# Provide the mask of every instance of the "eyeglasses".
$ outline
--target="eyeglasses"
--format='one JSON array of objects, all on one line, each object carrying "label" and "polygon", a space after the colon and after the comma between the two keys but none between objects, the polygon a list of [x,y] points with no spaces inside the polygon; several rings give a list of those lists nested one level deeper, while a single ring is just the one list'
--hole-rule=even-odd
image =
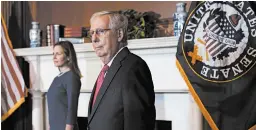
[{"label": "eyeglasses", "polygon": [[106,34],[104,33],[108,31],[112,29],[97,29],[94,31],[95,30],[90,30],[89,33],[89,37],[92,37],[95,32],[96,34],[96,35],[100,36]]}]

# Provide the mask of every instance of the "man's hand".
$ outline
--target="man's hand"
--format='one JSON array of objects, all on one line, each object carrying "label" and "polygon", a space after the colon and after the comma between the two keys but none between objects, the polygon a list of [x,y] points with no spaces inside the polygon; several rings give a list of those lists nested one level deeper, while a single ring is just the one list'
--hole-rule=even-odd
[{"label": "man's hand", "polygon": [[66,125],[66,129],[64,130],[73,130],[73,125],[67,124]]}]

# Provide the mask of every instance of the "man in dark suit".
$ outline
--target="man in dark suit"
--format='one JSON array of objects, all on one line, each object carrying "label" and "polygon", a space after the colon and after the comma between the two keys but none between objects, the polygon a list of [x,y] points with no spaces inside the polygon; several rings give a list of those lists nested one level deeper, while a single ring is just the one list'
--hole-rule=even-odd
[{"label": "man in dark suit", "polygon": [[155,122],[155,108],[154,104],[155,100],[154,88],[151,73],[145,61],[138,56],[130,52],[127,47],[127,31],[128,21],[126,17],[115,12],[110,12],[104,11],[96,13],[92,16],[90,21],[91,25],[90,32],[93,49],[95,50],[96,54],[101,60],[104,66],[98,77],[91,95],[88,112],[88,129],[91,130],[153,130]]}]

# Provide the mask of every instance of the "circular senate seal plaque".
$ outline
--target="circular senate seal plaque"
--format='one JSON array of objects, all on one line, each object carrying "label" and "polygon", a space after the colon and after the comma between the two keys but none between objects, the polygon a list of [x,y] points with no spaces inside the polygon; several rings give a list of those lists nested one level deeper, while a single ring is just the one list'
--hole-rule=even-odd
[{"label": "circular senate seal plaque", "polygon": [[184,30],[181,36],[182,48],[183,54],[185,58],[187,63],[195,74],[199,77],[205,80],[213,82],[227,82],[232,81],[243,76],[255,65],[256,55],[256,38],[256,20],[255,13],[250,7],[248,2],[223,2],[214,2],[206,1],[208,2],[203,2],[196,7],[189,15],[185,25]]}]

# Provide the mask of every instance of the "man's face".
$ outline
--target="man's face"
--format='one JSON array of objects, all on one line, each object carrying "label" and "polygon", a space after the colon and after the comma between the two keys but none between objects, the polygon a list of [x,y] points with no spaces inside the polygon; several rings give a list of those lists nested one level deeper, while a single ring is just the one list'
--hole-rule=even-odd
[{"label": "man's face", "polygon": [[[103,62],[103,63],[107,64],[108,63],[118,50],[118,39],[115,30],[111,30],[109,27],[109,25],[110,19],[109,21],[109,16],[105,15],[101,16],[99,16],[94,18],[91,22],[91,29],[90,27],[92,41],[92,45],[98,57],[100,57]],[[107,63],[105,63],[106,61]]]}]

